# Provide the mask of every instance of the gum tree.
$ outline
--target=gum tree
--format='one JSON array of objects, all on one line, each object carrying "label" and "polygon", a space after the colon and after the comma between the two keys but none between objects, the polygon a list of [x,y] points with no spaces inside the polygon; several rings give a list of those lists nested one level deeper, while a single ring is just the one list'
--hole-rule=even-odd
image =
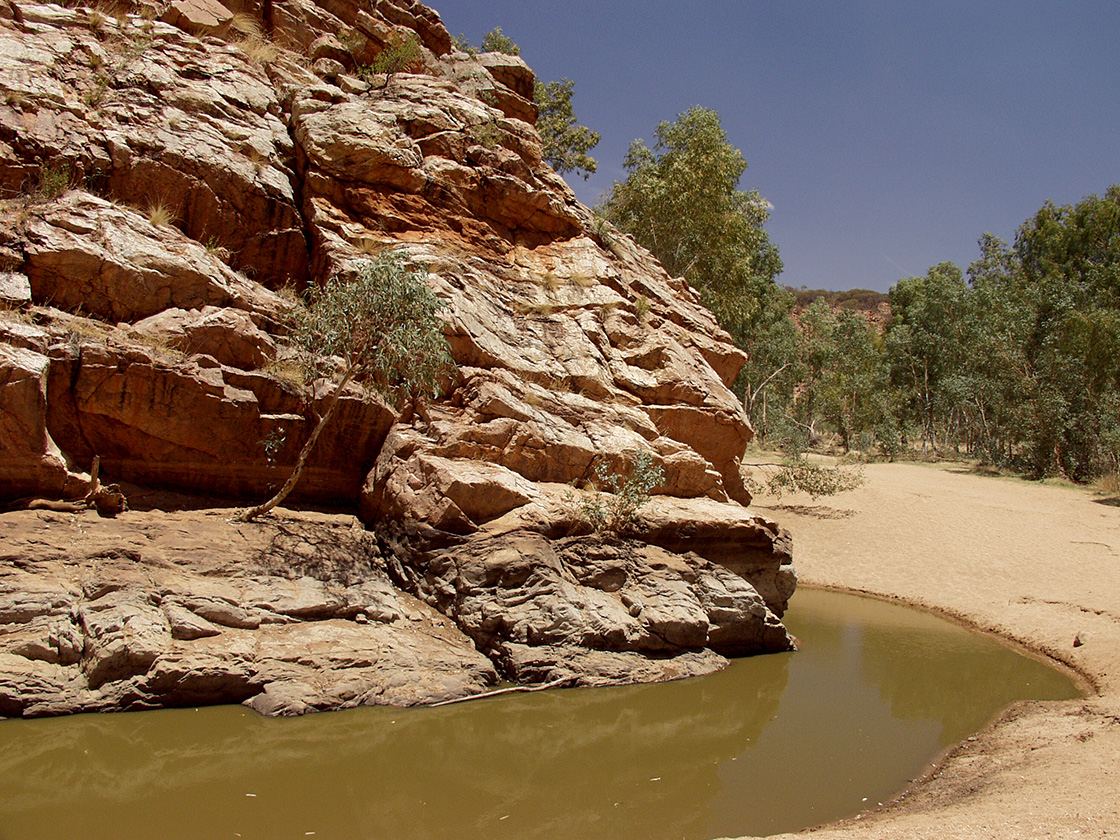
[{"label": "gum tree", "polygon": [[651,251],[671,275],[684,277],[701,294],[703,301],[741,348],[747,349],[760,327],[759,318],[772,310],[764,301],[781,293],[774,282],[783,265],[763,226],[769,217],[769,205],[757,191],[740,191],[737,186],[748,165],[741,152],[729,143],[717,112],[696,106],[681,114],[675,122],[660,122],[655,132],[657,142],[652,150],[639,139],[632,144],[626,158],[627,179],[615,183],[608,198],[596,210]]},{"label": "gum tree", "polygon": [[313,448],[331,418],[347,385],[357,378],[392,399],[415,398],[423,393],[438,394],[441,384],[456,369],[437,314],[444,305],[427,286],[421,273],[408,268],[400,254],[387,253],[364,265],[352,281],[336,277],[310,291],[307,307],[298,311],[292,338],[300,349],[314,358],[341,357],[346,367],[312,433],[302,447],[292,473],[278,492],[269,501],[245,511],[237,518],[247,522],[267,512],[286,498],[297,485]]},{"label": "gum tree", "polygon": [[542,141],[542,154],[557,173],[578,172],[586,179],[597,170],[597,161],[587,153],[600,141],[600,134],[578,123],[573,110],[572,101],[574,82],[565,78],[558,82],[535,83],[535,100],[539,108],[539,114],[536,126]]}]

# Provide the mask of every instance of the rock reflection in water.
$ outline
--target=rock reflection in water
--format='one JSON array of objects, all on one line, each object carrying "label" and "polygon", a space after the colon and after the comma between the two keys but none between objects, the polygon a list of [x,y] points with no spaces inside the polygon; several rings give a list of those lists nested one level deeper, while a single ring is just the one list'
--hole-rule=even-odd
[{"label": "rock reflection in water", "polygon": [[[882,699],[890,705],[892,716],[907,721],[933,721],[940,730],[937,744],[943,748],[961,740],[985,725],[994,712],[1022,698],[1025,683],[1031,696],[1038,690],[1040,697],[1073,697],[1071,682],[1061,672],[1031,659],[1008,655],[1000,644],[976,645],[977,635],[929,616],[919,614],[929,626],[911,627],[907,633],[879,623],[863,631],[861,666],[865,681],[878,687]],[[908,664],[916,660],[930,662],[934,667],[918,670]]]},{"label": "rock reflection in water", "polygon": [[396,838],[704,836],[705,802],[719,793],[718,765],[743,753],[773,717],[786,684],[788,655],[758,658],[748,686],[728,684],[731,673],[662,685],[515,695],[433,709],[362,709],[276,721],[233,707],[0,723],[0,814],[4,815],[0,838],[53,837],[115,838],[294,837]]},{"label": "rock reflection in water", "polygon": [[719,674],[670,684],[518,694],[432,709],[364,709],[276,720],[236,707],[0,722],[0,840],[284,838],[367,840],[548,838],[686,840],[790,831],[851,814],[895,794],[943,747],[966,736],[1013,699],[1073,697],[1077,690],[1065,676],[996,643],[914,610],[835,593],[798,592],[786,620],[803,644],[800,653],[745,658]]}]

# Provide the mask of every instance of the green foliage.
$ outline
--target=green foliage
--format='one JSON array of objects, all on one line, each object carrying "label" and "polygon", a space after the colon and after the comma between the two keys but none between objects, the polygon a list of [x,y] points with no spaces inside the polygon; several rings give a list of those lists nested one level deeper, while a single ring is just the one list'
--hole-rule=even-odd
[{"label": "green foliage", "polygon": [[1102,197],[1090,196],[1073,206],[1047,204],[1021,226],[1011,247],[987,233],[980,239],[981,257],[969,267],[967,284],[956,266],[946,263],[931,268],[924,277],[901,280],[891,291],[893,319],[884,340],[894,391],[887,394],[894,411],[893,432],[904,437],[908,428],[919,429],[924,448],[964,450],[985,462],[1022,469],[1035,476],[1062,475],[1080,482],[1114,471],[1120,462],[1120,187],[1113,186]]},{"label": "green foliage", "polygon": [[461,52],[467,53],[470,55],[477,55],[480,51],[478,48],[471,45],[468,39],[464,34],[460,34],[451,38],[453,48]]},{"label": "green foliage", "polygon": [[421,68],[423,64],[423,55],[419,38],[415,32],[409,32],[404,35],[395,35],[383,47],[370,66],[363,71],[362,75],[368,79],[372,75],[386,75],[385,87],[387,88],[395,74]]},{"label": "green foliage", "polygon": [[1006,435],[1010,460],[1036,475],[1061,474],[1080,482],[1113,470],[1120,459],[1117,404],[1120,400],[1120,186],[1112,186],[1103,197],[1093,195],[1072,206],[1045,205],[1018,230],[1013,248],[1001,248],[999,241],[989,241],[981,261],[972,268],[974,288],[984,297],[983,323],[989,327],[989,343],[999,362],[994,371],[981,370],[988,395],[998,398],[1015,431]]},{"label": "green foliage", "polygon": [[762,297],[745,343],[747,358],[732,388],[741,398],[760,441],[766,442],[783,427],[794,398],[802,369],[799,363],[798,348],[799,329],[792,313],[792,295],[787,290],[776,287],[773,292]]},{"label": "green foliage", "polygon": [[818,298],[823,298],[828,305],[833,308],[856,310],[866,312],[874,312],[880,304],[889,301],[889,296],[881,292],[857,288],[848,290],[832,291],[818,289],[814,290],[802,288],[789,290],[795,295],[795,305],[799,308],[804,308]]},{"label": "green foliage", "polygon": [[454,367],[437,315],[444,305],[427,286],[421,274],[408,268],[399,255],[388,252],[362,266],[353,281],[336,277],[309,291],[307,308],[297,322],[292,339],[311,355],[340,357],[371,386],[392,398],[423,394],[437,395],[441,384]]},{"label": "green foliage", "polygon": [[846,451],[851,449],[853,442],[868,435],[882,422],[887,410],[887,392],[888,376],[877,334],[869,326],[864,316],[847,309],[840,309],[833,332],[834,360],[828,367],[824,378],[822,392],[822,410],[825,418],[841,438],[841,444]]},{"label": "green foliage", "polygon": [[259,441],[265,453],[266,463],[270,466],[275,465],[278,453],[282,450],[286,442],[286,432],[281,427],[277,427]]},{"label": "green foliage", "polygon": [[399,254],[385,253],[362,267],[352,281],[336,277],[309,292],[307,307],[294,313],[293,341],[305,352],[316,357],[339,356],[346,365],[344,375],[328,401],[325,411],[301,450],[293,471],[283,486],[270,500],[239,515],[246,522],[272,509],[293,491],[318,439],[333,414],[343,391],[351,380],[360,381],[393,398],[414,398],[425,393],[437,395],[443,382],[456,369],[437,316],[443,304],[426,285],[423,275],[408,268]]},{"label": "green foliage", "polygon": [[781,293],[774,282],[782,264],[763,227],[769,215],[769,205],[756,191],[744,192],[736,188],[747,165],[741,153],[729,144],[716,111],[695,107],[681,114],[675,122],[662,122],[656,130],[657,143],[652,151],[640,139],[632,144],[625,161],[628,177],[615,185],[599,212],[653,253],[671,274],[685,277],[741,347],[746,347],[758,327],[757,320],[767,297]]},{"label": "green foliage", "polygon": [[482,52],[497,52],[515,56],[520,56],[520,47],[509,38],[505,36],[500,27],[496,27],[495,29],[487,33],[483,38],[481,48]]},{"label": "green foliage", "polygon": [[644,323],[650,313],[651,307],[649,299],[643,295],[639,295],[634,301],[634,310],[639,322]]},{"label": "green foliage", "polygon": [[488,149],[497,149],[501,144],[504,134],[502,130],[494,119],[469,127],[469,133],[474,140]]},{"label": "green foliage", "polygon": [[54,161],[41,164],[39,169],[35,187],[31,190],[29,197],[32,203],[43,203],[54,200],[60,197],[72,187],[74,179],[69,164],[63,161]]},{"label": "green foliage", "polygon": [[573,82],[565,78],[560,81],[543,84],[538,81],[535,85],[535,100],[539,107],[539,114],[536,126],[541,138],[543,156],[559,174],[574,171],[581,173],[585,180],[597,170],[597,161],[587,154],[600,141],[600,134],[578,124],[572,108]]},{"label": "green foliage", "polygon": [[480,48],[471,45],[468,38],[463,34],[452,36],[452,44],[455,49],[473,56],[483,52],[496,52],[514,56],[520,56],[521,50],[519,46],[503,33],[501,27],[497,27],[484,35]]},{"label": "green foliage", "polygon": [[762,484],[753,478],[747,481],[748,489],[754,494],[767,493],[779,499],[784,493],[807,492],[814,500],[824,496],[830,496],[856,488],[864,484],[864,472],[860,465],[845,465],[830,467],[809,461],[801,453],[786,459],[778,466],[760,465],[765,473],[765,480]]},{"label": "green foliage", "polygon": [[651,491],[664,481],[664,470],[655,464],[651,455],[644,452],[636,456],[627,474],[612,472],[607,463],[601,460],[595,467],[596,482],[593,494],[579,503],[578,517],[594,530],[602,532],[623,532],[636,522],[639,510],[649,501]]},{"label": "green foliage", "polygon": [[973,350],[972,321],[968,312],[967,287],[960,269],[951,262],[931,267],[924,277],[912,277],[898,282],[891,290],[892,322],[886,340],[893,384],[906,396],[902,419],[921,427],[923,443],[936,448],[936,424],[951,406],[960,383],[954,379],[964,370],[965,359]]}]

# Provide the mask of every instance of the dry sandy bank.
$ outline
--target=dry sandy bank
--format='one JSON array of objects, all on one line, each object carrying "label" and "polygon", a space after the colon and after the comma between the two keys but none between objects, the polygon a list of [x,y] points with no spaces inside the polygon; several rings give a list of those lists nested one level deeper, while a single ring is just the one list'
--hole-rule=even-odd
[{"label": "dry sandy bank", "polygon": [[1120,507],[1106,505],[1086,491],[976,475],[959,466],[876,464],[868,467],[864,487],[821,502],[790,496],[757,505],[791,530],[795,540],[795,561],[802,583],[877,594],[931,608],[1054,657],[1076,669],[1088,682],[1086,700],[1021,704],[1007,711],[983,732],[943,756],[927,778],[886,806],[814,832],[815,838],[1090,838],[1120,836]]}]

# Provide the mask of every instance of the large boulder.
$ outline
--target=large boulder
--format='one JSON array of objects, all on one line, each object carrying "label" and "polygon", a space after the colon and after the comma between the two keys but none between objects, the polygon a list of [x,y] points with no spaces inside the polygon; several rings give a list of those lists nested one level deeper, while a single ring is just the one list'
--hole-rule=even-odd
[{"label": "large boulder", "polygon": [[[181,357],[154,347],[109,337],[107,342],[56,346],[48,375],[48,422],[54,434],[67,442],[68,452],[82,464],[99,455],[106,474],[137,483],[197,490],[237,497],[260,497],[285,480],[303,444],[318,421],[335,386],[320,380],[307,392],[263,374],[246,373],[220,365],[209,356]],[[314,450],[296,494],[326,502],[353,502],[396,415],[381,401],[353,387],[343,394],[326,433]]]},{"label": "large boulder", "polygon": [[46,390],[49,357],[26,349],[0,344],[0,460],[3,464],[0,474],[0,498],[12,498],[43,493],[56,496],[61,495],[66,484],[67,470],[60,451],[47,430],[47,394]]},{"label": "large boulder", "polygon": [[[421,597],[454,620],[460,629],[495,660],[509,679],[550,681],[564,675],[584,685],[639,681],[636,674],[617,675],[615,659],[592,656],[592,652],[630,654],[660,658],[708,651],[728,656],[791,650],[794,643],[754,586],[735,572],[690,553],[676,554],[652,545],[593,535],[554,539],[532,530],[479,534],[449,548],[423,553],[401,552],[401,573]],[[727,664],[720,656],[704,659],[711,670]],[[692,665],[681,674],[695,673],[696,661]]]},{"label": "large boulder", "polygon": [[140,320],[172,308],[196,309],[206,306],[229,306],[252,312],[258,319],[275,325],[281,323],[290,304],[233,271],[206,248],[172,228],[153,225],[143,213],[76,190],[36,211],[28,223],[24,251],[26,270],[35,302],[115,322]]},{"label": "large boulder", "polygon": [[277,359],[278,349],[276,341],[256,325],[250,315],[237,309],[205,306],[198,310],[168,309],[135,324],[133,333],[155,343],[161,343],[188,356],[205,355],[212,357],[223,365],[245,371],[261,369]]}]

